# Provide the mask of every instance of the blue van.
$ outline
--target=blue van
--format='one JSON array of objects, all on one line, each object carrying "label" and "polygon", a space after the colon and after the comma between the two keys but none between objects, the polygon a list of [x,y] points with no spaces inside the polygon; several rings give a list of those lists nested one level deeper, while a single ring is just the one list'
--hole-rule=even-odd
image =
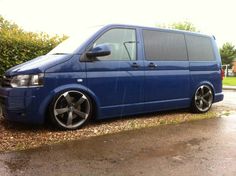
[{"label": "blue van", "polygon": [[76,129],[81,127],[92,118],[101,119],[158,111],[183,108],[190,108],[195,112],[202,113],[206,112],[211,108],[212,104],[223,100],[221,69],[221,60],[214,37],[190,32],[137,26],[121,25],[108,25],[88,29],[77,37],[71,38],[63,42],[47,54],[12,68],[5,73],[2,79],[0,89],[0,102],[3,116],[10,121],[30,122],[39,124],[44,122],[47,117],[58,127],[65,129]]}]

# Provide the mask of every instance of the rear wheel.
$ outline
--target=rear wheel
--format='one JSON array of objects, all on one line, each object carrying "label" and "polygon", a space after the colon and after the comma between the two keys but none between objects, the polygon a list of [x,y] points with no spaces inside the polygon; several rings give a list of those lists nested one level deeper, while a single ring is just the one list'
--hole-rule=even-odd
[{"label": "rear wheel", "polygon": [[213,93],[211,88],[207,85],[203,85],[201,86],[196,90],[193,100],[192,105],[192,109],[194,112],[201,113],[207,112],[211,107],[213,102]]},{"label": "rear wheel", "polygon": [[49,111],[50,111],[50,117],[52,122],[58,127],[62,129],[76,129],[80,128],[89,121],[90,118],[92,113],[92,105],[90,100],[88,96],[87,96],[83,93],[79,91],[71,90],[72,91],[67,91],[63,93],[56,97],[52,103],[51,103]]}]

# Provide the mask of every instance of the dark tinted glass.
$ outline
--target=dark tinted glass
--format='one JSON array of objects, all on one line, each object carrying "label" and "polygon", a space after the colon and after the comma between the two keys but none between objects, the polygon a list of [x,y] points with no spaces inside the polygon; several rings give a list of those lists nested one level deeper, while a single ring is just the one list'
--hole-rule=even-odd
[{"label": "dark tinted glass", "polygon": [[134,29],[111,29],[102,35],[94,44],[94,46],[101,44],[108,44],[111,49],[111,55],[102,57],[98,57],[99,60],[136,60],[136,34]]},{"label": "dark tinted glass", "polygon": [[167,32],[158,31],[144,30],[143,31],[145,50],[145,55],[147,60],[171,60],[169,61],[187,60],[187,54],[185,41],[184,36],[183,34]]},{"label": "dark tinted glass", "polygon": [[199,36],[191,35],[186,35],[186,40],[188,52],[189,58],[189,60],[200,61],[215,60],[213,51],[211,39],[208,37]]}]

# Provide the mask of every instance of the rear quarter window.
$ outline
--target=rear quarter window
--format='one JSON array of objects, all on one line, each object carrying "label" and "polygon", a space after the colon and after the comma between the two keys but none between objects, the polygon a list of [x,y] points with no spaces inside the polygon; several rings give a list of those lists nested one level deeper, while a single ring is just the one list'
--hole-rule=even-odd
[{"label": "rear quarter window", "polygon": [[215,60],[212,43],[210,37],[199,36],[191,35],[185,35],[186,39],[188,54],[190,62],[191,61],[210,61]]}]

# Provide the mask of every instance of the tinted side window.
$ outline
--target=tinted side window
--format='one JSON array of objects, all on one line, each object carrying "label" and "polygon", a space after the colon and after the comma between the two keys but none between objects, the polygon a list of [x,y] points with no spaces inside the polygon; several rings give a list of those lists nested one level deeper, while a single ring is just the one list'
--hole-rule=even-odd
[{"label": "tinted side window", "polygon": [[208,37],[198,36],[190,35],[186,35],[186,39],[187,47],[188,50],[189,60],[198,61],[204,61],[211,60],[215,60],[212,46],[211,39]]},{"label": "tinted side window", "polygon": [[171,61],[176,60],[187,60],[187,53],[186,48],[185,39],[183,34],[167,32],[158,31],[144,30],[143,29],[144,42],[145,52],[145,56],[147,60],[167,60]]},{"label": "tinted side window", "polygon": [[94,44],[94,46],[101,44],[107,44],[110,46],[111,50],[111,55],[102,57],[98,57],[99,60],[136,60],[136,34],[134,29],[111,29],[102,35]]}]

